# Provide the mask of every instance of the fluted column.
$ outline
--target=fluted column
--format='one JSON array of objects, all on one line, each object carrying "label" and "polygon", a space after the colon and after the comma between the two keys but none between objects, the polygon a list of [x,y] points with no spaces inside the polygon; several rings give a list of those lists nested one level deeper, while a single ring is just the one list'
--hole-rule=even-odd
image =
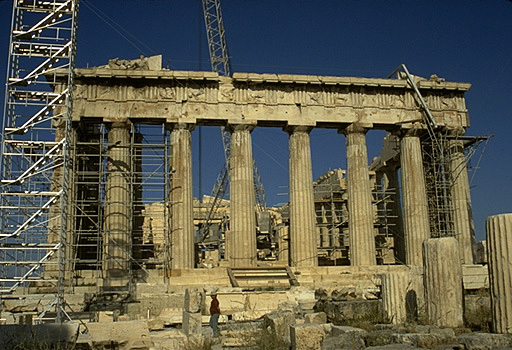
[{"label": "fluted column", "polygon": [[111,125],[108,136],[107,181],[105,187],[105,199],[106,203],[104,217],[104,267],[107,271],[108,278],[123,278],[129,275],[131,249],[131,183],[130,178],[131,174],[130,157],[130,124],[117,122]]},{"label": "fluted column", "polygon": [[475,242],[475,235],[473,225],[471,202],[469,183],[465,159],[463,141],[455,139],[449,141],[450,163],[450,167],[452,182],[451,196],[454,209],[454,222],[455,234],[459,244],[461,259],[463,264],[473,264],[473,246]]},{"label": "fluted column", "polygon": [[422,248],[422,244],[425,240],[430,238],[430,232],[427,197],[426,190],[420,140],[415,128],[405,133],[401,140],[400,147],[401,171],[403,207],[403,214],[404,236],[406,265],[422,266],[422,261],[421,254]]},{"label": "fluted column", "polygon": [[346,137],[347,181],[349,225],[350,257],[351,265],[356,266],[367,266],[376,264],[376,254],[374,228],[374,212],[372,204],[372,197],[369,178],[368,161],[365,134],[367,130],[355,124],[353,124],[344,130]]},{"label": "fluted column", "polygon": [[318,265],[317,254],[317,242],[316,219],[314,207],[312,167],[309,132],[312,130],[308,127],[295,126],[288,129],[289,135],[289,180],[290,202],[290,265],[297,267],[309,267]]},{"label": "fluted column", "polygon": [[486,219],[487,244],[489,263],[490,291],[491,299],[491,308],[493,324],[493,331],[497,333],[505,333],[512,334],[512,214],[502,214],[489,217]]},{"label": "fluted column", "polygon": [[407,317],[406,299],[408,291],[410,291],[411,282],[410,273],[407,271],[399,271],[395,272],[390,272],[386,273],[381,276],[382,299],[383,307],[387,317],[391,323],[396,324],[406,323]]},{"label": "fluted column", "polygon": [[230,265],[236,267],[247,267],[256,265],[256,230],[255,207],[255,196],[253,166],[252,141],[251,134],[254,127],[250,125],[236,125],[231,127],[232,134],[231,137],[230,162],[230,205],[231,225],[229,249],[229,257]]},{"label": "fluted column", "polygon": [[193,204],[192,169],[192,154],[191,131],[195,126],[187,124],[178,124],[173,127],[171,134],[171,168],[170,205],[171,265],[172,269],[189,269],[194,268],[194,243]]},{"label": "fluted column", "polygon": [[457,240],[453,237],[446,237],[442,238],[434,238],[426,240],[423,244],[423,255],[425,270],[424,282],[425,286],[426,304],[427,314],[430,324],[440,327],[450,327],[455,328],[463,326],[463,298],[462,267],[460,260]]}]

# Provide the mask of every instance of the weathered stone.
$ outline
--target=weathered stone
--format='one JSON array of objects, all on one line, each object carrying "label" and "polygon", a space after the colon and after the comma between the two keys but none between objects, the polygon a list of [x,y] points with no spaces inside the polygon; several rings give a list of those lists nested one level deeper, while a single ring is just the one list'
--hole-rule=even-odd
[{"label": "weathered stone", "polygon": [[512,213],[492,216],[487,218],[486,224],[490,282],[491,307],[493,322],[493,330],[498,333],[512,334],[512,243]]},{"label": "weathered stone", "polygon": [[90,339],[93,347],[99,347],[117,345],[123,349],[133,341],[141,341],[147,345],[151,343],[147,322],[143,321],[128,321],[124,322],[100,323],[89,323],[87,327],[90,335]]},{"label": "weathered stone", "polygon": [[76,341],[80,324],[77,322],[69,322],[71,323],[56,324],[24,325],[4,325],[0,326],[0,348],[5,350],[26,349],[53,348],[57,346],[64,346],[64,344],[72,344]]},{"label": "weathered stone", "polygon": [[425,284],[427,313],[430,324],[440,327],[463,327],[463,296],[462,271],[458,249],[458,243],[456,239],[452,237],[439,238],[429,239],[424,242],[423,250],[425,270],[425,274],[424,278]]},{"label": "weathered stone", "polygon": [[289,142],[290,158],[289,162],[290,204],[290,264],[297,267],[318,266],[318,261],[316,249],[316,217],[314,207],[312,168],[309,133],[311,129],[304,127],[293,127],[289,129]]},{"label": "weathered stone", "polygon": [[360,336],[365,336],[367,333],[367,331],[363,329],[355,327],[347,326],[339,326],[333,325],[332,328],[331,335],[335,337],[346,334],[353,334],[351,333],[357,334]]},{"label": "weathered stone", "polygon": [[253,171],[253,161],[251,132],[254,126],[241,124],[233,127],[231,139],[231,145],[229,166],[230,186],[231,204],[230,202],[231,229],[229,234],[226,239],[227,250],[229,255],[228,258],[231,266],[242,267],[254,266],[256,262],[256,221],[254,212],[255,208],[255,195]]},{"label": "weathered stone", "polygon": [[427,199],[420,140],[416,128],[406,132],[400,143],[401,157],[401,170],[403,205],[404,238],[406,258],[406,265],[422,266],[422,260],[420,252],[424,241],[430,237],[430,230]]},{"label": "weathered stone", "polygon": [[194,313],[183,311],[183,318],[182,329],[185,335],[200,335],[201,333],[202,321],[202,317],[200,313]]},{"label": "weathered stone", "polygon": [[322,343],[321,350],[332,350],[347,349],[356,350],[365,349],[365,344],[362,338],[358,334],[354,333],[348,333],[344,334],[341,334],[337,336],[329,336],[324,339]]},{"label": "weathered stone", "polygon": [[327,315],[323,312],[320,312],[316,313],[312,313],[306,314],[304,315],[305,323],[311,323],[322,324],[327,323]]},{"label": "weathered stone", "polygon": [[[475,241],[474,225],[472,216],[470,192],[469,182],[466,164],[466,158],[464,154],[464,145],[463,140],[456,138],[448,141],[448,151],[450,155],[450,170],[452,181],[451,192],[453,207],[453,217],[455,233],[455,237],[459,243],[459,251],[462,264],[473,264],[474,260],[473,252],[473,248]],[[463,134],[462,129],[460,134]]]},{"label": "weathered stone", "polygon": [[358,300],[356,301],[334,302],[326,302],[322,311],[326,313],[328,321],[338,325],[342,324],[348,320],[361,320],[359,319],[375,320],[380,313],[380,305],[379,301],[371,300],[373,301],[362,301]]},{"label": "weathered stone", "polygon": [[250,321],[261,319],[268,311],[264,310],[261,310],[257,311],[246,311],[236,312],[232,313],[232,320],[237,322]]},{"label": "weathered stone", "polygon": [[376,264],[375,236],[373,231],[374,219],[371,190],[368,183],[369,179],[368,163],[365,133],[367,130],[357,124],[352,124],[345,130],[346,142],[347,174],[348,211],[349,217],[350,262],[352,266],[367,266]]},{"label": "weathered stone", "polygon": [[320,325],[314,324],[304,324],[302,325],[291,325],[290,330],[291,344],[292,350],[321,350],[322,342],[326,335],[324,328]]},{"label": "weathered stone", "polygon": [[189,269],[194,268],[194,238],[195,232],[193,222],[193,201],[192,178],[192,157],[191,130],[194,127],[186,124],[178,124],[173,127],[171,135],[172,167],[172,171],[170,193],[170,199],[171,203],[170,210],[171,240],[172,238],[171,263],[173,269]]},{"label": "weathered stone", "polygon": [[382,294],[383,308],[389,321],[394,324],[404,323],[407,319],[407,293],[413,290],[411,283],[410,273],[407,271],[402,271],[398,272],[390,272],[382,275],[381,279],[382,281]]},{"label": "weathered stone", "polygon": [[185,292],[184,303],[185,305],[184,310],[188,312],[194,313],[201,312],[203,305],[205,302],[205,294],[200,291],[196,289],[186,289]]},{"label": "weathered stone", "polygon": [[290,327],[296,324],[296,321],[294,315],[291,311],[277,311],[266,314],[263,319],[263,323],[264,327],[270,328],[272,332],[279,336],[283,338],[283,340],[289,343],[291,342],[290,335]]},{"label": "weathered stone", "polygon": [[151,331],[157,330],[161,330],[165,328],[164,321],[165,320],[159,319],[149,319],[148,321],[147,319],[148,329]]},{"label": "weathered stone", "polygon": [[465,350],[489,350],[493,349],[497,347],[512,347],[512,338],[510,335],[502,334],[478,333],[471,333],[469,334],[462,334],[457,337],[458,342],[464,345]]},{"label": "weathered stone", "polygon": [[409,350],[422,349],[408,344],[389,344],[387,345],[374,346],[366,347],[366,350]]}]

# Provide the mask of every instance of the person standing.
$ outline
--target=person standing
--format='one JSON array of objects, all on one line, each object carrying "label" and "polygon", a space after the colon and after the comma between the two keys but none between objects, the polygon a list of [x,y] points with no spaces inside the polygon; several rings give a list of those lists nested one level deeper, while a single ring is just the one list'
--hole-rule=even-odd
[{"label": "person standing", "polygon": [[218,321],[220,314],[220,307],[219,302],[217,298],[217,294],[218,293],[214,292],[211,295],[212,301],[211,299],[210,311],[210,315],[209,326],[212,328],[214,337],[219,335],[218,326]]}]

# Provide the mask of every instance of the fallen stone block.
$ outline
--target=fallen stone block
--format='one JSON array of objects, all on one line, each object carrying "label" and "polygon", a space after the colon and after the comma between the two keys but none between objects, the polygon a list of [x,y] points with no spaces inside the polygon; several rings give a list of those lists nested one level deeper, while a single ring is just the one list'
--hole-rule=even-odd
[{"label": "fallen stone block", "polygon": [[291,325],[290,330],[291,344],[292,350],[321,350],[322,346],[322,342],[326,335],[323,325],[313,324],[304,324],[302,325]]},{"label": "fallen stone block", "polygon": [[324,339],[322,343],[322,350],[334,350],[343,349],[360,350],[365,349],[365,344],[363,339],[356,333],[347,333],[343,334],[333,337],[334,336],[329,336]]},{"label": "fallen stone block", "polygon": [[294,314],[290,311],[286,310],[284,311],[276,311],[266,314],[263,319],[263,324],[265,328],[270,328],[272,332],[281,337],[284,341],[289,343],[291,342],[290,335],[290,327],[296,324]]},{"label": "fallen stone block", "polygon": [[204,293],[200,292],[199,290],[194,288],[195,289],[186,289],[185,291],[184,302],[184,310],[188,312],[195,313],[201,312],[202,308],[202,306],[205,302],[205,300]]},{"label": "fallen stone block", "polygon": [[0,349],[6,350],[15,349],[29,349],[50,348],[54,348],[62,346],[66,344],[73,344],[76,340],[78,335],[79,323],[75,322],[68,322],[70,323],[54,324],[26,325],[4,325],[0,327]]},{"label": "fallen stone block", "polygon": [[512,347],[512,335],[502,334],[478,333],[470,333],[468,334],[462,334],[457,337],[458,342],[464,345],[466,350],[484,350],[493,349],[497,347]]},{"label": "fallen stone block", "polygon": [[200,313],[194,313],[183,311],[183,318],[182,329],[185,335],[200,335],[201,333],[202,321],[202,317]]},{"label": "fallen stone block", "polygon": [[305,323],[310,323],[323,324],[327,323],[327,315],[323,312],[320,312],[316,313],[312,313],[306,314],[304,315]]},{"label": "fallen stone block", "polygon": [[349,334],[356,334],[361,337],[366,335],[367,331],[363,329],[355,327],[347,326],[339,326],[333,325],[332,328],[331,335],[335,337],[342,335]]},{"label": "fallen stone block", "polygon": [[123,322],[101,323],[90,323],[87,325],[90,336],[91,343],[93,347],[112,346],[112,343],[126,350],[125,346],[136,340],[142,340],[144,344],[150,344],[150,336],[148,327],[146,321],[125,321]]}]

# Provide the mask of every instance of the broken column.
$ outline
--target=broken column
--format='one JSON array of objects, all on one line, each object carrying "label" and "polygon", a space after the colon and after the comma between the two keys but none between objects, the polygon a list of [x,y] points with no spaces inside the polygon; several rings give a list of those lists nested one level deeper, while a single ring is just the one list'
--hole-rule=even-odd
[{"label": "broken column", "polygon": [[317,266],[317,243],[316,220],[314,205],[312,170],[312,165],[309,134],[312,128],[299,126],[289,127],[289,148],[290,152],[289,165],[290,219],[290,265],[296,267],[304,267]]},{"label": "broken column", "polygon": [[454,221],[454,226],[456,237],[459,243],[461,258],[463,264],[473,264],[473,245],[475,242],[475,237],[473,225],[469,183],[466,165],[466,159],[464,153],[463,141],[458,139],[449,140],[450,166],[450,170],[452,179],[451,196],[454,209],[453,213]]},{"label": "broken column", "polygon": [[445,237],[443,238],[434,238],[426,240],[423,245],[423,255],[425,271],[424,282],[425,286],[426,306],[427,314],[430,324],[440,327],[448,327],[455,328],[463,326],[463,295],[462,272],[462,266],[460,262],[458,243],[454,237]]},{"label": "broken column", "polygon": [[403,324],[407,319],[406,297],[408,289],[410,285],[410,274],[406,271],[400,271],[398,272],[390,272],[386,273],[381,276],[382,299],[384,312],[391,323],[396,324]]},{"label": "broken column", "polygon": [[251,125],[241,124],[232,126],[231,145],[229,167],[230,165],[230,208],[231,222],[229,250],[229,257],[230,265],[234,267],[247,267],[256,265],[256,230],[255,207],[255,192],[254,185],[252,144],[251,133],[254,127]]},{"label": "broken column", "polygon": [[202,326],[202,317],[201,313],[205,299],[204,293],[203,293],[196,289],[188,289],[188,287],[185,291],[184,302],[183,319],[182,324],[182,328],[185,335],[200,335]]},{"label": "broken column", "polygon": [[130,123],[115,122],[111,125],[108,136],[107,181],[105,187],[104,238],[104,267],[111,285],[115,284],[113,280],[118,278],[120,284],[125,284],[125,279],[129,277],[131,248],[131,190],[130,137]]},{"label": "broken column", "polygon": [[366,142],[365,135],[367,130],[358,124],[352,124],[344,130],[346,138],[347,178],[348,207],[349,221],[350,259],[351,265],[356,266],[367,266],[376,264],[376,254],[374,228],[374,213],[372,203],[372,197],[369,179],[369,175]]},{"label": "broken column", "polygon": [[422,248],[422,244],[425,240],[430,238],[430,231],[427,198],[420,140],[418,134],[418,129],[415,128],[407,130],[401,140],[400,147],[401,170],[403,209],[404,238],[406,265],[421,266],[422,262],[421,254]]},{"label": "broken column", "polygon": [[194,244],[193,205],[192,170],[192,157],[191,132],[194,126],[189,124],[177,124],[173,126],[171,134],[171,162],[170,209],[171,265],[172,269],[189,269],[194,268]]},{"label": "broken column", "polygon": [[487,245],[489,264],[490,290],[493,331],[499,333],[512,334],[512,232],[512,214],[503,214],[492,216],[487,218],[486,222],[487,240]]}]

